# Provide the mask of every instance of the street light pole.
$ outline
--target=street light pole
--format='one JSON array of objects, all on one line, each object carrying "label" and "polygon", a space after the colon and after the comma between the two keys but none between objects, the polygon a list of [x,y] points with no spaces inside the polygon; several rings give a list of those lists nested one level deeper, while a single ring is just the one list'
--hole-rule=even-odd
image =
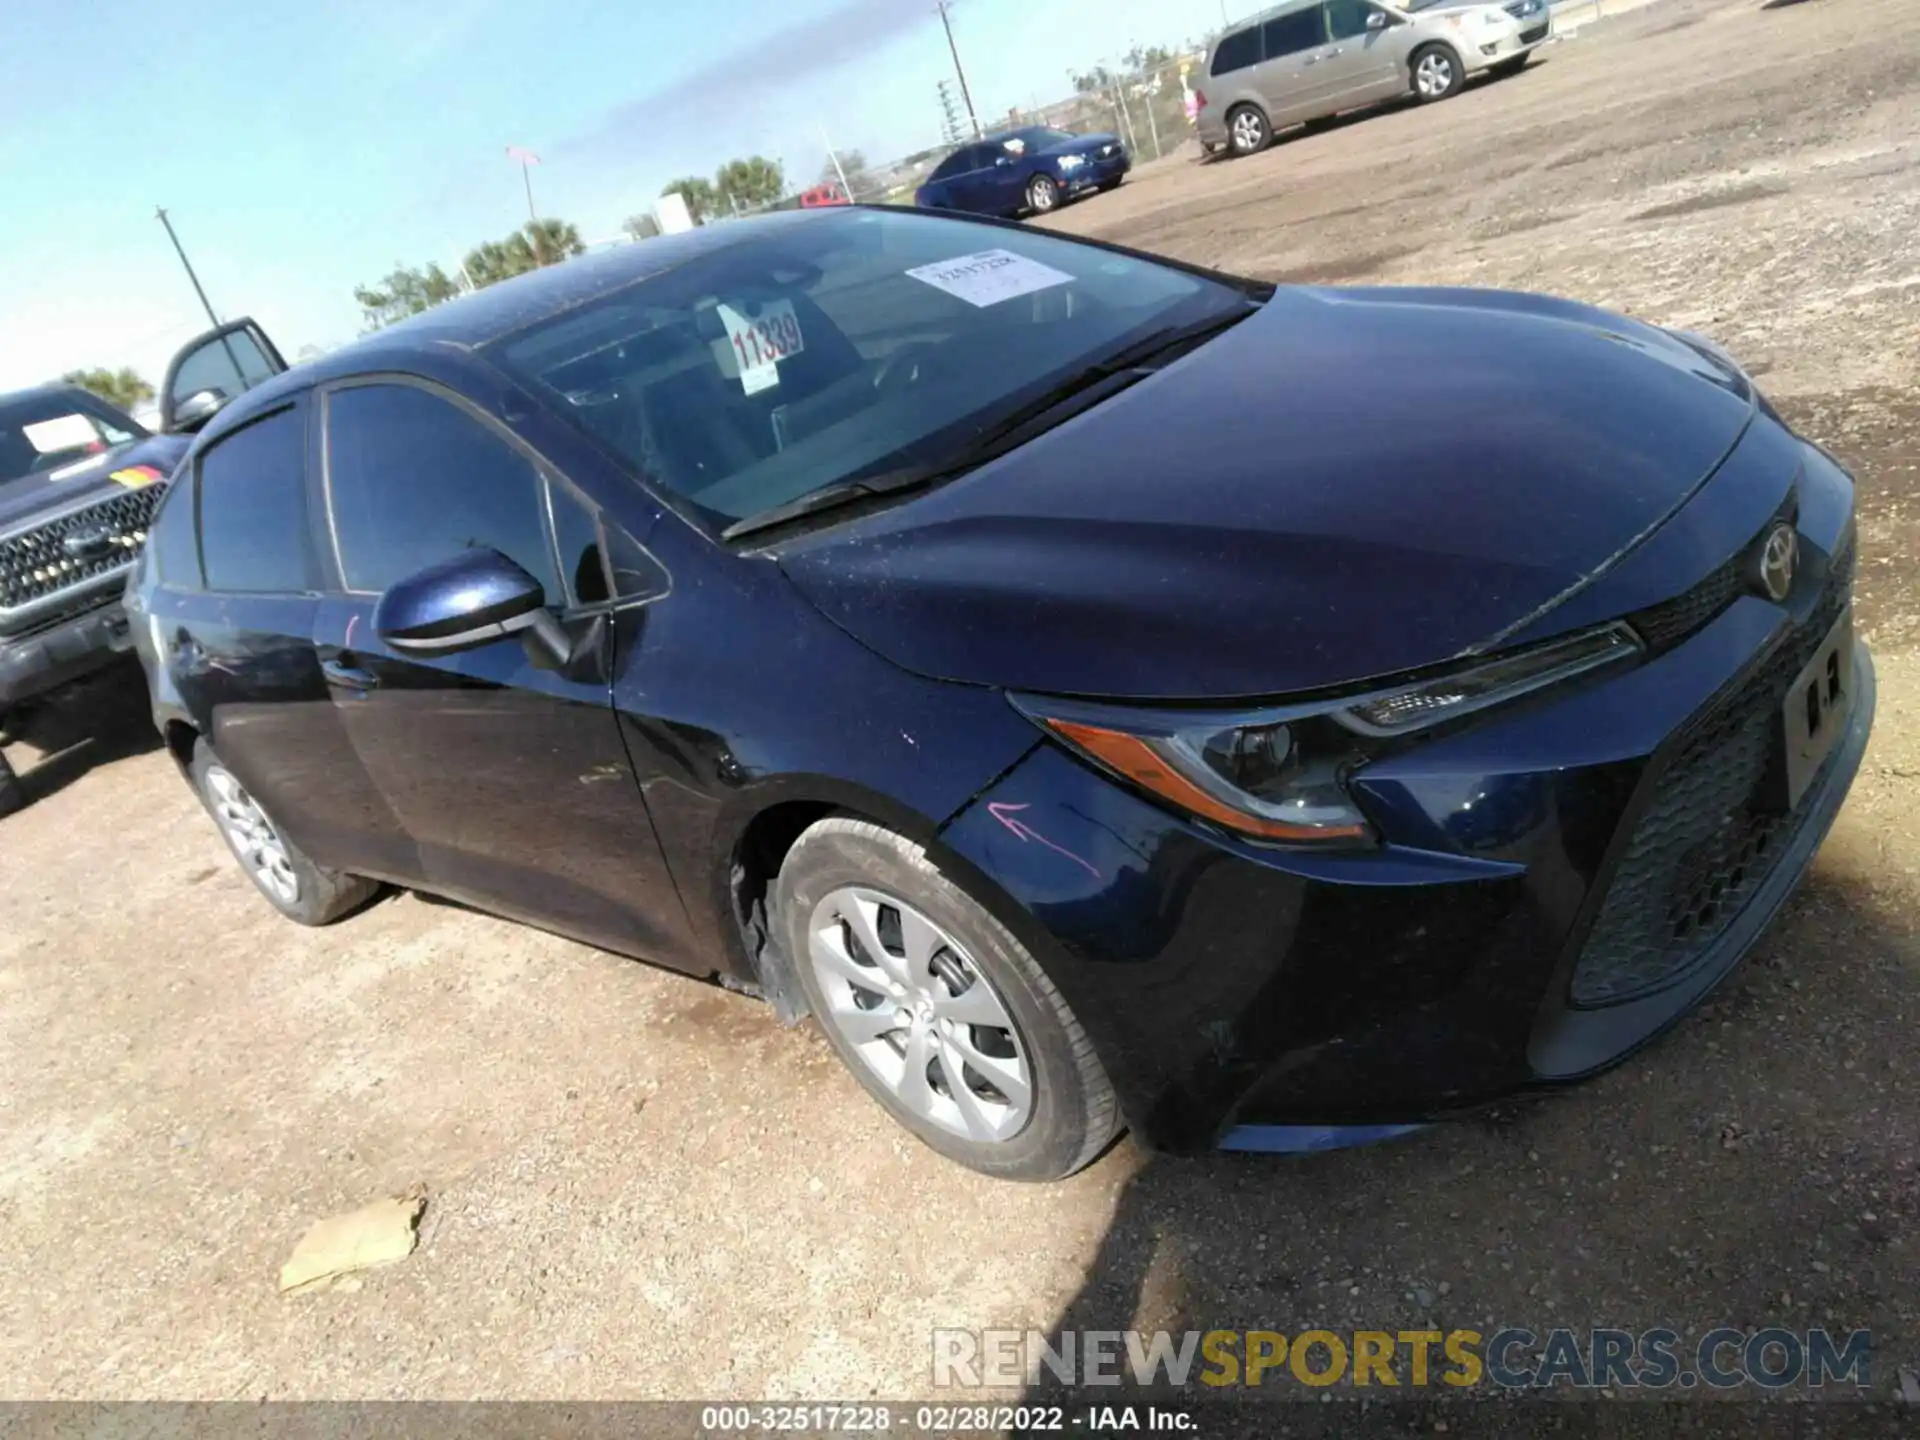
[{"label": "street light pole", "polygon": [[978,139],[982,133],[974,108],[969,89],[952,31],[948,9],[949,0],[938,0],[937,7],[940,14],[953,61],[974,137]]},{"label": "street light pole", "polygon": [[164,208],[156,206],[156,216],[163,225],[207,315],[211,325],[217,327],[220,322],[201,285],[172,226],[167,212]]}]

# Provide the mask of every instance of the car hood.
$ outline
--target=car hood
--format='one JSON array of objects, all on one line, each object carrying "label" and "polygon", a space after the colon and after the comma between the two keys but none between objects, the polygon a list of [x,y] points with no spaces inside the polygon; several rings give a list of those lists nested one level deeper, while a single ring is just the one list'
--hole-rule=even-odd
[{"label": "car hood", "polygon": [[151,466],[169,478],[191,442],[185,436],[159,435],[146,437],[83,462],[63,466],[48,472],[0,482],[0,533],[16,529],[38,516],[69,508],[77,502],[125,492],[122,482],[112,479],[114,473],[137,466]]},{"label": "car hood", "polygon": [[1282,289],[1257,314],[1153,375],[986,466],[912,501],[776,547],[784,572],[829,618],[900,666],[937,678],[1045,692],[1122,698],[1223,699],[1317,690],[1424,667],[1488,647],[1578,589],[1680,507],[1733,447],[1753,413],[1747,383],[1660,330],[1574,303],[1500,292],[1420,289]]},{"label": "car hood", "polygon": [[1104,147],[1120,145],[1119,137],[1110,133],[1094,133],[1075,136],[1070,140],[1048,147],[1038,152],[1041,156],[1056,157],[1073,154],[1078,155],[1098,154]]}]

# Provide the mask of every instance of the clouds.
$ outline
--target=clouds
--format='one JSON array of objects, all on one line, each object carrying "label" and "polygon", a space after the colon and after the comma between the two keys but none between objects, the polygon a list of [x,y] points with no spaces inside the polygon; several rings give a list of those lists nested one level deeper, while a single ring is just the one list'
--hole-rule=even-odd
[{"label": "clouds", "polygon": [[676,79],[643,96],[613,108],[592,127],[560,146],[561,153],[586,159],[626,157],[638,151],[659,154],[684,152],[717,127],[737,134],[743,127],[741,117],[762,113],[767,101],[874,53],[913,30],[937,24],[932,0],[842,0],[822,13],[763,30],[747,25],[729,33],[714,26],[715,54],[680,69]]}]

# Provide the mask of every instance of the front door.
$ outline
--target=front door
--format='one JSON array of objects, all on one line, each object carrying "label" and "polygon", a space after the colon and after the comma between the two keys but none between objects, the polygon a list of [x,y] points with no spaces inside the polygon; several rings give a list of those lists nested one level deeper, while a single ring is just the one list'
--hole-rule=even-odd
[{"label": "front door", "polygon": [[1393,17],[1369,0],[1323,0],[1328,43],[1320,53],[1315,75],[1315,92],[1323,104],[1335,109],[1349,109],[1397,94],[1407,87],[1390,35]]},{"label": "front door", "polygon": [[[667,959],[680,950],[686,914],[664,863],[610,703],[611,655],[602,607],[609,594],[595,520],[583,498],[543,471],[506,433],[447,392],[419,384],[384,381],[337,386],[325,396],[325,482],[340,590],[322,607],[315,641],[339,713],[365,768],[419,848],[418,885],[626,952]],[[378,595],[388,586],[474,546],[496,549],[540,579],[564,626],[583,642],[581,662],[566,674],[536,667],[518,639],[504,639],[461,653],[431,657],[397,654],[373,632]]]}]

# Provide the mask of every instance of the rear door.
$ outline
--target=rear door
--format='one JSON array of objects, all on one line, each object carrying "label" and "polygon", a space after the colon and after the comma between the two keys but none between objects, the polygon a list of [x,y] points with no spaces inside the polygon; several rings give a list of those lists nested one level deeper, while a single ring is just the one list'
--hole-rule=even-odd
[{"label": "rear door", "polygon": [[[340,718],[373,782],[419,848],[419,885],[622,951],[666,959],[683,952],[684,910],[666,868],[613,711],[610,688],[610,586],[598,517],[591,506],[488,416],[452,392],[402,375],[340,383],[325,394],[325,489],[332,531],[335,592],[320,611],[318,654]],[[551,609],[582,651],[585,662],[566,674],[536,667],[517,637],[444,657],[403,656],[383,645],[373,627],[378,597],[388,586],[477,545],[497,550],[543,581]]]},{"label": "rear door", "polygon": [[159,399],[161,429],[172,433],[198,430],[217,410],[253,387],[289,368],[272,342],[254,320],[244,318],[218,326],[188,342],[172,358],[162,384]]},{"label": "rear door", "polygon": [[169,602],[152,617],[153,641],[184,707],[227,768],[257,797],[280,828],[319,865],[386,875],[404,867],[405,837],[373,788],[342,728],[313,647],[313,627],[320,602],[319,573],[307,487],[309,397],[298,396],[217,440],[196,456],[185,482],[196,513],[197,554],[174,542],[162,573]]},{"label": "rear door", "polygon": [[1320,54],[1327,49],[1324,12],[1317,5],[1269,19],[1262,24],[1263,60],[1254,77],[1273,122],[1280,124],[1303,120],[1326,112],[1326,96],[1336,82],[1322,83]]}]

